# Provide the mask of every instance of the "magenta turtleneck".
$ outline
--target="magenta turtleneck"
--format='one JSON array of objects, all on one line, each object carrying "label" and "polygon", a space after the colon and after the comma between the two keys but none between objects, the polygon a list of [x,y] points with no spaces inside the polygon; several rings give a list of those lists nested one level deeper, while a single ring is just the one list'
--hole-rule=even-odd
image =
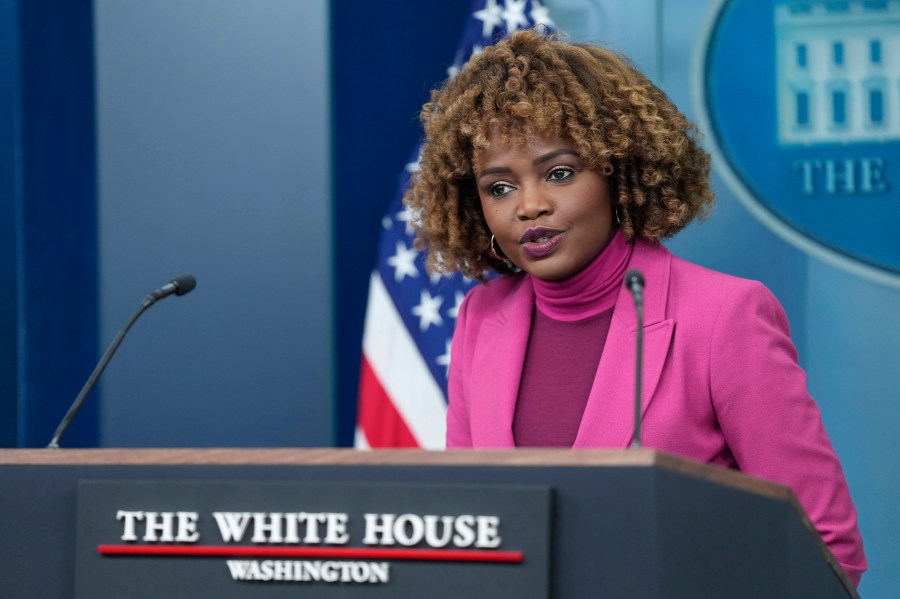
[{"label": "magenta turtleneck", "polygon": [[566,322],[571,322],[595,316],[614,306],[634,246],[626,241],[621,231],[617,230],[605,248],[581,271],[569,278],[559,281],[545,281],[529,276],[536,296],[536,306],[539,311],[555,320]]},{"label": "magenta turtleneck", "polygon": [[582,271],[563,281],[543,281],[528,275],[535,292],[536,307],[533,318],[513,423],[513,435],[518,447],[571,447],[574,443],[608,333],[614,307],[633,248],[618,230],[604,249]]}]

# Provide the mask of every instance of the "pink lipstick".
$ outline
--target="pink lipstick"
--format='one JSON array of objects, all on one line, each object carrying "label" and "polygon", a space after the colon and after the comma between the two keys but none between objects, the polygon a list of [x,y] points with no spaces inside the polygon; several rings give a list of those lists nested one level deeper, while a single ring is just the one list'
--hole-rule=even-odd
[{"label": "pink lipstick", "polygon": [[556,249],[565,235],[564,231],[550,229],[542,227],[538,227],[527,230],[520,239],[520,243],[525,254],[532,258],[541,258],[550,254]]}]

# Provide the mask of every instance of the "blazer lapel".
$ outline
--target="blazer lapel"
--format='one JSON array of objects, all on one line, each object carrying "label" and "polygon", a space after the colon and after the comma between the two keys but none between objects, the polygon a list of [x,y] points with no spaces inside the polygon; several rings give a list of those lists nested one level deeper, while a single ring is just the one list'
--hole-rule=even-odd
[{"label": "blazer lapel", "polygon": [[[634,392],[637,318],[630,292],[623,288],[619,293],[608,335],[574,447],[626,447],[631,441],[634,430]],[[628,268],[636,268],[642,271],[647,282],[644,294],[644,329],[642,392],[642,416],[652,401],[670,346],[675,324],[674,320],[665,318],[671,261],[671,254],[662,246],[636,242]]]},{"label": "blazer lapel", "polygon": [[472,439],[475,447],[515,447],[512,425],[532,320],[534,301],[534,291],[529,283],[520,286],[495,316],[485,320],[474,351],[471,369],[476,383],[471,391],[470,418],[472,425]]}]

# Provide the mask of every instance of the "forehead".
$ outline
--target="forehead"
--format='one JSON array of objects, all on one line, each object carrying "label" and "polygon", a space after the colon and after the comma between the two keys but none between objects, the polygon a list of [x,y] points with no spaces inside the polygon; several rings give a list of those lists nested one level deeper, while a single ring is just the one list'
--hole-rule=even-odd
[{"label": "forehead", "polygon": [[486,146],[473,150],[473,168],[476,173],[490,166],[494,166],[498,163],[503,163],[520,160],[532,161],[548,153],[564,149],[576,151],[573,141],[557,136],[537,133],[529,135],[519,134],[504,134],[495,130],[488,133]]}]

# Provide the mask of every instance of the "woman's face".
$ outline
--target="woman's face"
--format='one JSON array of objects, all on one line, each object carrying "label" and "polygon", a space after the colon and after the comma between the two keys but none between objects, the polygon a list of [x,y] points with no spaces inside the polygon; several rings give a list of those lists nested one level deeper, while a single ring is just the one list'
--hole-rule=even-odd
[{"label": "woman's face", "polygon": [[497,135],[491,135],[487,149],[477,151],[475,158],[475,176],[482,209],[488,225],[504,254],[519,268],[542,280],[555,281],[567,278],[579,272],[601,252],[614,232],[610,194],[606,177],[587,168],[569,141],[532,137],[519,149],[514,142],[504,147],[493,142]]}]

